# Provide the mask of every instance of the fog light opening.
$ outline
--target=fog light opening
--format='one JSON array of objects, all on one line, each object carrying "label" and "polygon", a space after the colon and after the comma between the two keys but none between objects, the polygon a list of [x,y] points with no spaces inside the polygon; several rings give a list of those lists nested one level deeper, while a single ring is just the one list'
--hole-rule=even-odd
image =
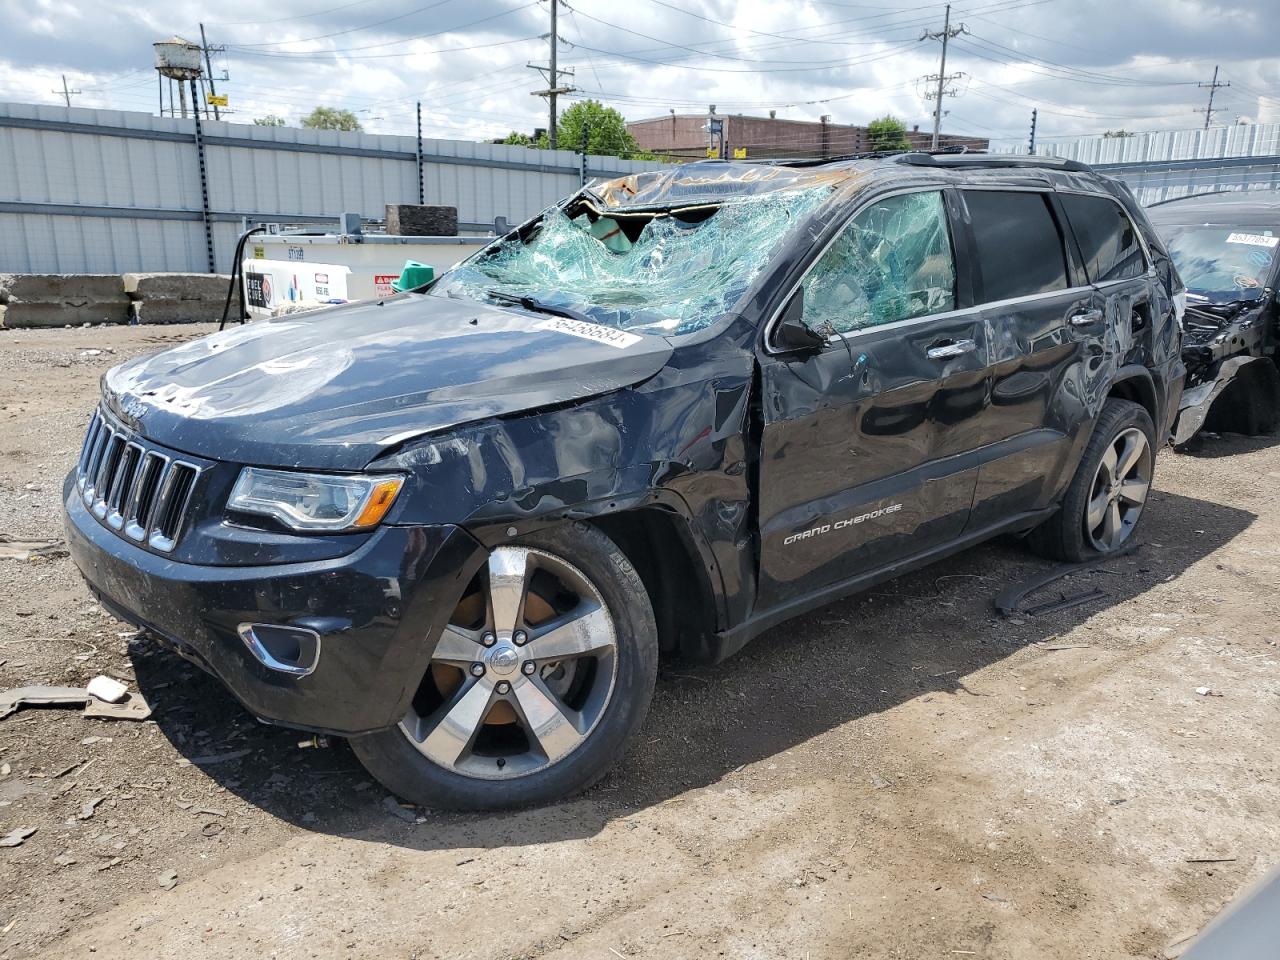
[{"label": "fog light opening", "polygon": [[253,623],[241,623],[238,628],[239,635],[255,659],[271,670],[296,677],[306,676],[315,670],[320,656],[320,635],[314,630],[293,626]]}]

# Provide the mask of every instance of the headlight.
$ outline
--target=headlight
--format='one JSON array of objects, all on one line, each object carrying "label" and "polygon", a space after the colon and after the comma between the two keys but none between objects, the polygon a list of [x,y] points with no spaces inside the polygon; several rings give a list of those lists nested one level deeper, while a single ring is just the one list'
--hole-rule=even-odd
[{"label": "headlight", "polygon": [[391,507],[403,483],[403,477],[398,475],[337,475],[315,474],[246,467],[241,472],[228,501],[228,509],[275,518],[290,528],[301,531],[340,531],[366,529],[376,526]]}]

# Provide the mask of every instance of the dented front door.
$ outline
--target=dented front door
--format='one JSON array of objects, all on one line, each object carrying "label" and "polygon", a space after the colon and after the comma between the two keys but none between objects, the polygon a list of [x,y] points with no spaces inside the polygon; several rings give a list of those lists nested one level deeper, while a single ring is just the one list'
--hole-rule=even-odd
[{"label": "dented front door", "polygon": [[949,225],[939,191],[894,195],[865,207],[816,262],[801,285],[806,324],[830,334],[825,346],[804,356],[765,353],[761,358],[762,428],[759,471],[760,608],[777,606],[948,543],[960,534],[968,517],[977,471],[964,457],[939,456],[970,433],[986,408],[987,342],[978,311],[957,308],[956,279]]}]

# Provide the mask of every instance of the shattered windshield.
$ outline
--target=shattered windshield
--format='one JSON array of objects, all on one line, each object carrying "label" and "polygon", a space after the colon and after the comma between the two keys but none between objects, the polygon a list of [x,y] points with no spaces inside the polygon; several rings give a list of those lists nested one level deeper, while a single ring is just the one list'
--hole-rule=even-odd
[{"label": "shattered windshield", "polygon": [[503,240],[445,274],[431,294],[504,303],[523,296],[548,307],[575,311],[596,323],[639,332],[676,335],[701,329],[735,306],[786,238],[830,193],[829,186],[729,199],[721,203],[645,212],[601,210],[587,200],[546,211],[539,226],[523,240],[514,236]]},{"label": "shattered windshield", "polygon": [[1191,297],[1218,303],[1255,299],[1261,296],[1280,238],[1280,229],[1210,225],[1165,225],[1160,232]]}]

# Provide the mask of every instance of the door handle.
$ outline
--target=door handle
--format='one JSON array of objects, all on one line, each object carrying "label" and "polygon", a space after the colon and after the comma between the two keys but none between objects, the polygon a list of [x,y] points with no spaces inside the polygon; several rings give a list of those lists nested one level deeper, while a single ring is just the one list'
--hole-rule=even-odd
[{"label": "door handle", "polygon": [[964,339],[937,345],[929,348],[926,355],[930,359],[936,360],[953,358],[976,350],[976,342],[970,339]]},{"label": "door handle", "polygon": [[1101,310],[1097,309],[1093,309],[1072,315],[1069,320],[1070,324],[1074,326],[1085,326],[1100,322],[1103,318],[1103,314]]}]

